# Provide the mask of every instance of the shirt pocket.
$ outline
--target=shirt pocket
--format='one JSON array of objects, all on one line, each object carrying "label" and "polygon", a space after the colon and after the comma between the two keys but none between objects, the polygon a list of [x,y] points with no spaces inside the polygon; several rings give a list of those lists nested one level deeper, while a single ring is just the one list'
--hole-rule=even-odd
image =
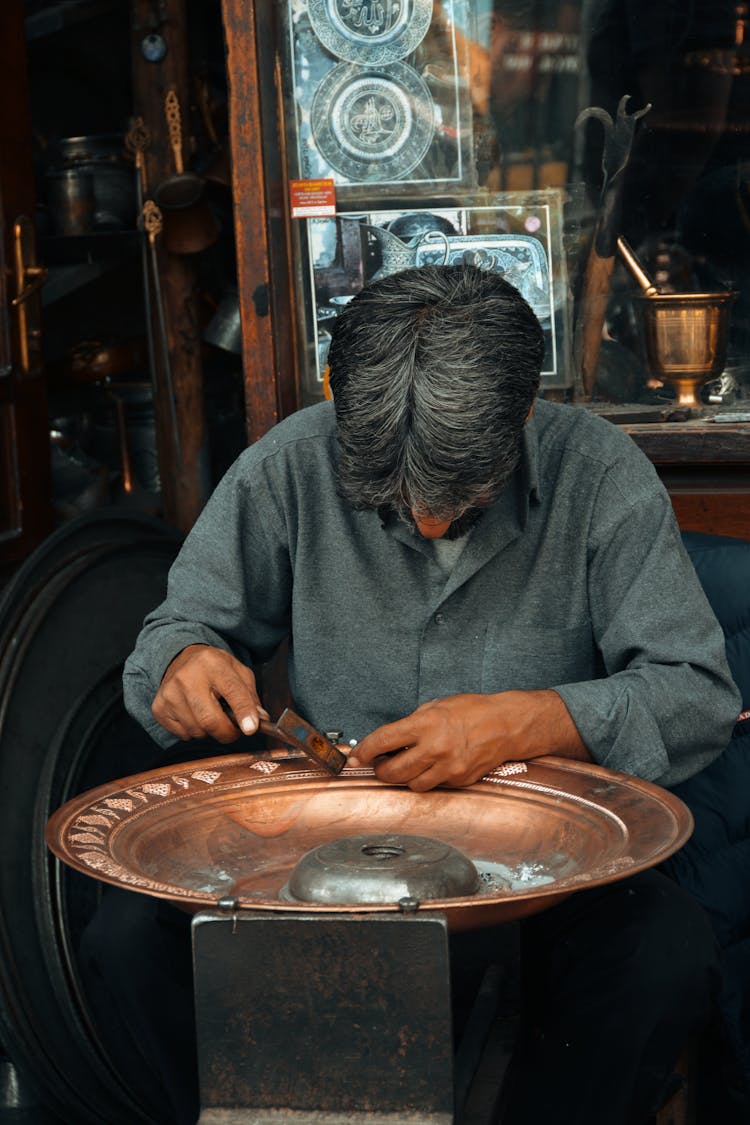
[{"label": "shirt pocket", "polygon": [[482,691],[491,693],[507,690],[534,690],[594,678],[598,675],[597,669],[598,657],[591,624],[587,622],[570,627],[489,623],[486,633],[482,672]]}]

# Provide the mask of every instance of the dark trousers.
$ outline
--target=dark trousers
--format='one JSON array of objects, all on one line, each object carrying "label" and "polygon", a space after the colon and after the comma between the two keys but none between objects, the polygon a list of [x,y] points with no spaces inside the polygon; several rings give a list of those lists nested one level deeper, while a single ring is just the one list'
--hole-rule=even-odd
[{"label": "dark trousers", "polygon": [[[696,901],[663,875],[651,870],[607,886],[578,892],[561,903],[521,922],[523,1018],[519,1041],[506,1082],[503,1125],[643,1125],[653,1112],[683,1046],[709,1020],[718,986],[717,950],[708,921]],[[135,893],[108,889],[101,907],[85,933],[81,953],[82,972],[103,1041],[134,1094],[139,1094],[160,1125],[193,1125],[198,1115],[197,1069],[195,1056],[188,915],[164,903]],[[471,977],[479,981],[486,962],[493,959],[493,930],[457,935],[452,944],[457,985],[468,988]]]}]

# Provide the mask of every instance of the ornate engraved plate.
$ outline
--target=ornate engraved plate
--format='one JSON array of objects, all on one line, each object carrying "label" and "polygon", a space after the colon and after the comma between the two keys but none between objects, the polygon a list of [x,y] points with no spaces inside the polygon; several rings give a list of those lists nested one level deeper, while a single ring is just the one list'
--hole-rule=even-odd
[{"label": "ornate engraved plate", "polygon": [[414,51],[424,38],[431,23],[433,7],[433,0],[308,0],[308,14],[315,33],[323,46],[334,55],[348,62],[371,65],[383,65],[401,60]]},{"label": "ornate engraved plate", "polygon": [[420,239],[415,249],[415,265],[469,263],[499,273],[515,286],[541,319],[550,316],[550,280],[546,256],[541,242],[532,236],[515,234],[446,236],[437,231],[430,231]]},{"label": "ornate engraved plate", "polygon": [[[464,790],[437,789],[422,794],[377,780],[371,768],[347,766],[335,779],[309,761],[257,761],[253,756],[233,755],[171,766],[116,780],[72,798],[50,818],[45,839],[55,854],[73,868],[104,881],[196,908],[215,906],[227,896],[241,909],[299,912],[301,903],[289,899],[286,887],[299,860],[312,849],[347,836],[402,833],[433,838],[464,853],[475,864],[481,880],[477,891],[431,900],[430,908],[446,912],[450,928],[465,929],[507,921],[538,911],[576,890],[609,882],[660,862],[682,845],[692,831],[692,815],[676,796],[650,783],[583,762],[551,758],[506,764]],[[322,902],[304,903],[304,913],[397,911],[398,903]]]},{"label": "ornate engraved plate", "polygon": [[342,63],[330,71],[316,91],[311,108],[311,128],[315,143],[322,157],[336,170],[352,182],[387,182],[403,178],[422,161],[432,142],[435,126],[434,104],[427,85],[413,68],[403,63],[385,67],[360,67]]}]

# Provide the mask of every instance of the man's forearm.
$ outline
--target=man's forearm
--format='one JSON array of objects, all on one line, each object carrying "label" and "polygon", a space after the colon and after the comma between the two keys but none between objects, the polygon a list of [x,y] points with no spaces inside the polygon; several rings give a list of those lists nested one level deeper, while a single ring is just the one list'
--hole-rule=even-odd
[{"label": "man's forearm", "polygon": [[551,754],[583,761],[593,760],[562,698],[553,690],[544,690],[502,693],[498,698],[503,698],[505,711],[509,694],[520,696],[519,716],[520,725],[515,744],[525,758]]},{"label": "man's forearm", "polygon": [[363,739],[350,759],[352,763],[373,764],[378,777],[385,781],[409,784],[414,790],[425,790],[440,785],[466,786],[471,784],[504,762],[532,759],[544,755],[557,755],[579,760],[592,760],[562,699],[552,690],[508,691],[495,694],[469,693],[436,699],[422,705],[412,714],[376,730]]}]

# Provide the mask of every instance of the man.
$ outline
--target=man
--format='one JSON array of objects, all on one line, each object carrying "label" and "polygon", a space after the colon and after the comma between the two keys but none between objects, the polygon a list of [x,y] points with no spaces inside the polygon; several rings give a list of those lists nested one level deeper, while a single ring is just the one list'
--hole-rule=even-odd
[{"label": "man", "polygon": [[[295,705],[318,729],[340,729],[380,779],[423,791],[438,785],[467,786],[502,762],[552,753],[602,764],[669,785],[698,771],[726,746],[740,704],[726,666],[723,638],[680,543],[670,503],[650,464],[623,433],[583,411],[536,400],[543,349],[542,332],[529,306],[500,276],[472,267],[425,267],[384,278],[359,294],[335,322],[329,357],[332,400],[288,418],[242,455],[218,487],[172,568],[167,599],[148,619],[125,671],[126,703],[161,746],[207,735],[225,744],[255,731],[263,711],[252,670],[289,637],[289,678]],[[651,1112],[687,1035],[709,1012],[715,968],[712,937],[698,906],[661,875],[651,872],[575,896],[523,924],[525,1026],[507,1092],[509,1123],[642,1124]]]}]

